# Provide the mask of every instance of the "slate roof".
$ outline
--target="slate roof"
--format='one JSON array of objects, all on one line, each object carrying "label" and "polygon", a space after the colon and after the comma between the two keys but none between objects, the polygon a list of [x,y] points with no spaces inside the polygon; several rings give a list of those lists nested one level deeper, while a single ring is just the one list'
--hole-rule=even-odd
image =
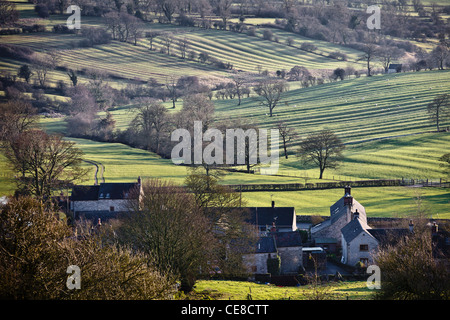
[{"label": "slate roof", "polygon": [[98,200],[99,188],[98,184],[97,186],[73,186],[72,191],[71,200],[76,201],[81,201]]},{"label": "slate roof", "polygon": [[365,223],[364,223],[359,217],[352,220],[341,229],[342,234],[346,242],[348,243],[352,241],[355,238],[362,232],[365,230],[369,231],[370,227]]},{"label": "slate roof", "polygon": [[140,185],[137,183],[101,183],[100,185],[92,186],[74,186],[72,190],[71,201],[85,201],[107,199],[111,199],[115,200],[120,199],[129,199],[129,196],[134,189]]},{"label": "slate roof", "polygon": [[277,227],[282,226],[291,226],[296,223],[296,216],[294,207],[247,207],[250,213],[250,217],[248,222],[255,225],[266,225],[271,226],[274,221],[275,221]]},{"label": "slate roof", "polygon": [[397,69],[398,67],[401,68],[402,66],[402,64],[390,64],[388,68],[391,69]]},{"label": "slate roof", "polygon": [[279,232],[273,233],[277,247],[294,247],[301,246],[302,242],[300,234],[298,231],[293,231],[291,232]]},{"label": "slate roof", "polygon": [[[344,205],[344,200],[345,196],[343,196],[330,207],[330,215],[331,223],[332,223],[339,218],[342,213],[346,213],[346,208]],[[366,212],[364,206],[361,205],[358,201],[353,198],[352,205],[352,212],[354,212],[358,210],[360,217],[361,217],[366,220]]]},{"label": "slate roof", "polygon": [[275,243],[275,240],[273,236],[268,236],[266,237],[260,237],[257,242],[256,247],[256,252],[254,253],[276,253],[277,251]]}]

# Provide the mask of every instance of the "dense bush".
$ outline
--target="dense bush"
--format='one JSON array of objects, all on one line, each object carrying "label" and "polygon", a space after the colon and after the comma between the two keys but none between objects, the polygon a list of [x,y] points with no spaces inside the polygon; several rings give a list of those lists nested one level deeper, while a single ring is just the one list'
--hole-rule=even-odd
[{"label": "dense bush", "polygon": [[0,56],[4,58],[9,58],[21,60],[30,61],[32,55],[33,55],[34,51],[31,49],[25,47],[21,47],[9,44],[0,44]]}]

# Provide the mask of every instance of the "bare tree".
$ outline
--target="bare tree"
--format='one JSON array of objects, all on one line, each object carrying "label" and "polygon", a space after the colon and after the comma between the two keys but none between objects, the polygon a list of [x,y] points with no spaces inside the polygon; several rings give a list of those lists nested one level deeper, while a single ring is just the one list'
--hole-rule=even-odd
[{"label": "bare tree", "polygon": [[215,244],[211,232],[211,226],[202,211],[198,206],[191,193],[183,192],[180,187],[164,181],[154,179],[143,183],[143,192],[140,203],[130,202],[130,213],[124,218],[125,222],[117,232],[119,238],[122,243],[131,245],[138,250],[155,258],[155,265],[159,271],[165,274],[172,274],[181,280],[181,289],[185,291],[191,290],[200,272],[207,273],[212,266],[208,264],[214,251]]},{"label": "bare tree", "polygon": [[384,47],[379,50],[379,54],[378,55],[380,59],[380,61],[386,73],[388,72],[389,65],[393,62],[392,61],[401,57],[402,53],[400,49],[393,47]]},{"label": "bare tree", "polygon": [[167,50],[167,54],[170,55],[170,49],[174,41],[173,34],[169,32],[164,32],[161,36],[163,43]]},{"label": "bare tree", "polygon": [[435,97],[433,101],[428,104],[427,108],[430,119],[432,121],[436,124],[437,131],[440,132],[440,123],[445,120],[450,118],[450,94],[442,94]]},{"label": "bare tree", "polygon": [[241,98],[243,94],[243,93],[247,87],[250,80],[250,76],[247,74],[238,74],[233,76],[232,75],[231,79],[233,82],[236,93],[238,97],[238,106],[241,105]]},{"label": "bare tree", "polygon": [[440,70],[444,70],[444,64],[447,59],[450,55],[450,51],[447,46],[441,45],[440,45],[433,49],[433,50],[431,53],[431,57],[435,60]]},{"label": "bare tree", "polygon": [[157,0],[157,2],[159,9],[165,16],[169,22],[170,23],[172,22],[173,16],[176,11],[178,7],[178,1],[176,0]]},{"label": "bare tree", "polygon": [[289,127],[287,123],[283,121],[278,121],[277,124],[277,128],[281,137],[283,144],[285,158],[288,159],[287,144],[289,142],[293,140],[296,136],[297,135],[295,131],[292,127]]},{"label": "bare tree", "polygon": [[69,184],[82,178],[88,172],[81,167],[82,157],[83,154],[81,150],[75,147],[75,143],[64,140],[60,135],[50,135],[41,130],[27,130],[12,141],[6,150],[5,154],[15,171],[21,174],[17,181],[19,189],[26,193],[29,193],[39,198],[48,199],[54,190],[68,185]]},{"label": "bare tree", "polygon": [[378,46],[372,43],[367,43],[369,44],[365,44],[362,50],[363,52],[359,59],[361,61],[365,61],[367,66],[367,74],[368,76],[372,76],[371,72],[373,67],[372,68],[371,64],[376,58],[379,52]]},{"label": "bare tree", "polygon": [[254,88],[254,90],[259,97],[261,97],[260,102],[263,106],[269,107],[269,114],[271,118],[273,115],[273,110],[278,104],[282,98],[282,93],[288,90],[288,86],[286,81],[277,79],[266,78],[257,82],[257,84]]},{"label": "bare tree", "polygon": [[213,3],[215,13],[221,18],[223,23],[224,29],[226,29],[228,20],[230,18],[231,14],[231,9],[233,2],[232,0],[214,0]]},{"label": "bare tree", "polygon": [[11,100],[7,102],[0,104],[0,138],[3,142],[7,143],[14,140],[14,139],[25,131],[32,128],[36,124],[38,120],[37,114],[37,110],[27,101],[23,100]]},{"label": "bare tree", "polygon": [[187,37],[183,37],[183,38],[178,40],[177,42],[179,49],[181,58],[184,59],[186,58],[186,53],[189,48],[189,41],[185,38]]},{"label": "bare tree", "polygon": [[46,54],[33,58],[33,65],[32,67],[35,72],[36,75],[38,80],[41,87],[45,87],[47,81],[47,77],[48,73],[53,67],[52,60],[50,56]]},{"label": "bare tree", "polygon": [[175,109],[176,107],[176,105],[175,104],[178,99],[180,95],[180,93],[177,86],[177,80],[175,76],[173,74],[172,76],[166,77],[165,85],[169,93],[170,97],[172,101],[172,108]]},{"label": "bare tree", "polygon": [[160,33],[155,31],[148,31],[147,33],[146,31],[146,36],[149,40],[150,48],[149,48],[152,52],[153,48],[153,43],[154,39],[160,35]]},{"label": "bare tree", "polygon": [[322,131],[308,135],[307,138],[300,142],[299,155],[305,164],[312,163],[319,166],[320,174],[319,179],[323,179],[323,173],[326,168],[336,168],[339,162],[342,158],[342,153],[345,147],[337,135],[329,130],[322,130]]},{"label": "bare tree", "polygon": [[131,125],[138,129],[142,140],[148,150],[151,150],[159,154],[160,150],[161,142],[163,138],[163,134],[168,128],[170,124],[170,118],[167,109],[160,103],[154,100],[144,101],[138,109],[136,117],[132,121]]}]

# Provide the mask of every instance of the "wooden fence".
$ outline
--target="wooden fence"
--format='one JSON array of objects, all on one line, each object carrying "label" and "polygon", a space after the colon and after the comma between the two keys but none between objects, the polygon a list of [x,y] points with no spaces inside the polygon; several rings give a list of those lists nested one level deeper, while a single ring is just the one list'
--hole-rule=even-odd
[{"label": "wooden fence", "polygon": [[345,181],[326,182],[314,183],[306,183],[304,184],[300,183],[278,184],[249,184],[227,185],[236,191],[241,192],[275,191],[285,191],[308,190],[316,190],[338,188],[343,188],[348,185],[352,187],[373,187],[396,186],[411,186],[434,187],[450,187],[450,181],[446,181],[443,179],[436,180],[426,179],[393,179],[389,180],[367,180]]}]

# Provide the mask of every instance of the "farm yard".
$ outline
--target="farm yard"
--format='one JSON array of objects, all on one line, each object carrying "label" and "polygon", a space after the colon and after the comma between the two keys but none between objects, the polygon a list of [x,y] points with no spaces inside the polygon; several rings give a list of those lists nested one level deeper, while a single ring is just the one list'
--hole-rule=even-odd
[{"label": "farm yard", "polygon": [[[364,207],[367,218],[450,219],[449,162],[450,156],[450,64],[449,37],[443,27],[450,16],[447,1],[401,1],[383,4],[383,29],[376,31],[366,29],[365,5],[359,1],[297,2],[268,2],[208,0],[178,1],[173,13],[164,6],[175,1],[125,1],[120,9],[120,2],[82,3],[81,30],[65,29],[67,17],[54,1],[0,0],[1,4],[12,3],[19,17],[9,24],[0,23],[0,202],[10,195],[30,195],[38,183],[25,182],[40,179],[26,172],[32,161],[19,168],[17,158],[31,149],[20,152],[22,134],[36,130],[70,145],[79,157],[73,164],[76,169],[64,178],[52,177],[42,183],[53,184],[47,198],[73,196],[77,186],[102,187],[98,184],[121,186],[160,179],[155,184],[167,182],[186,187],[198,173],[187,165],[176,165],[170,157],[171,131],[182,128],[193,131],[191,121],[202,121],[203,129],[246,128],[288,130],[287,141],[279,146],[279,167],[274,175],[261,174],[265,165],[218,167],[203,163],[200,171],[210,193],[210,180],[232,188],[240,207],[265,207],[294,208],[296,216],[311,216],[320,220],[330,216],[330,207],[342,197],[343,186],[352,186],[351,195]],[[311,284],[291,288],[254,282],[210,278],[205,273],[187,285],[186,279],[203,268],[210,268],[210,276],[220,268],[194,259],[195,271],[187,275],[179,271],[177,283],[170,284],[184,292],[178,296],[162,288],[161,298],[239,300],[301,300],[317,298],[317,289]],[[318,141],[322,132],[330,132],[338,142],[337,165],[328,165],[320,175],[318,162],[306,162],[303,146],[312,135]],[[369,300],[375,298],[365,281],[340,281],[320,287],[334,300]],[[64,222],[75,221],[75,210],[67,205],[58,217]],[[234,280],[234,270],[218,255],[212,256]],[[174,232],[188,237],[201,233],[193,223],[189,228]],[[186,220],[201,223],[186,201],[182,210],[192,215]],[[190,260],[191,248],[181,248],[177,254],[185,260]],[[15,105],[26,110],[12,116],[8,107]],[[118,210],[108,192],[109,214]],[[10,119],[24,119],[24,127],[11,125]],[[160,278],[169,283],[173,278],[163,278],[175,269],[161,271]],[[306,245],[315,246],[310,228]],[[191,243],[209,244],[210,238],[205,238]],[[227,256],[229,248],[217,248]],[[210,248],[202,247],[205,258]],[[164,223],[166,216],[160,216],[158,223]],[[264,267],[269,275],[269,259]],[[192,293],[184,295],[185,285]],[[228,9],[218,6],[230,2]],[[40,168],[44,177],[48,168]],[[42,157],[52,153],[50,147]],[[87,173],[78,178],[77,171]],[[166,203],[158,207],[164,212]],[[180,269],[192,267],[184,263]]]}]

